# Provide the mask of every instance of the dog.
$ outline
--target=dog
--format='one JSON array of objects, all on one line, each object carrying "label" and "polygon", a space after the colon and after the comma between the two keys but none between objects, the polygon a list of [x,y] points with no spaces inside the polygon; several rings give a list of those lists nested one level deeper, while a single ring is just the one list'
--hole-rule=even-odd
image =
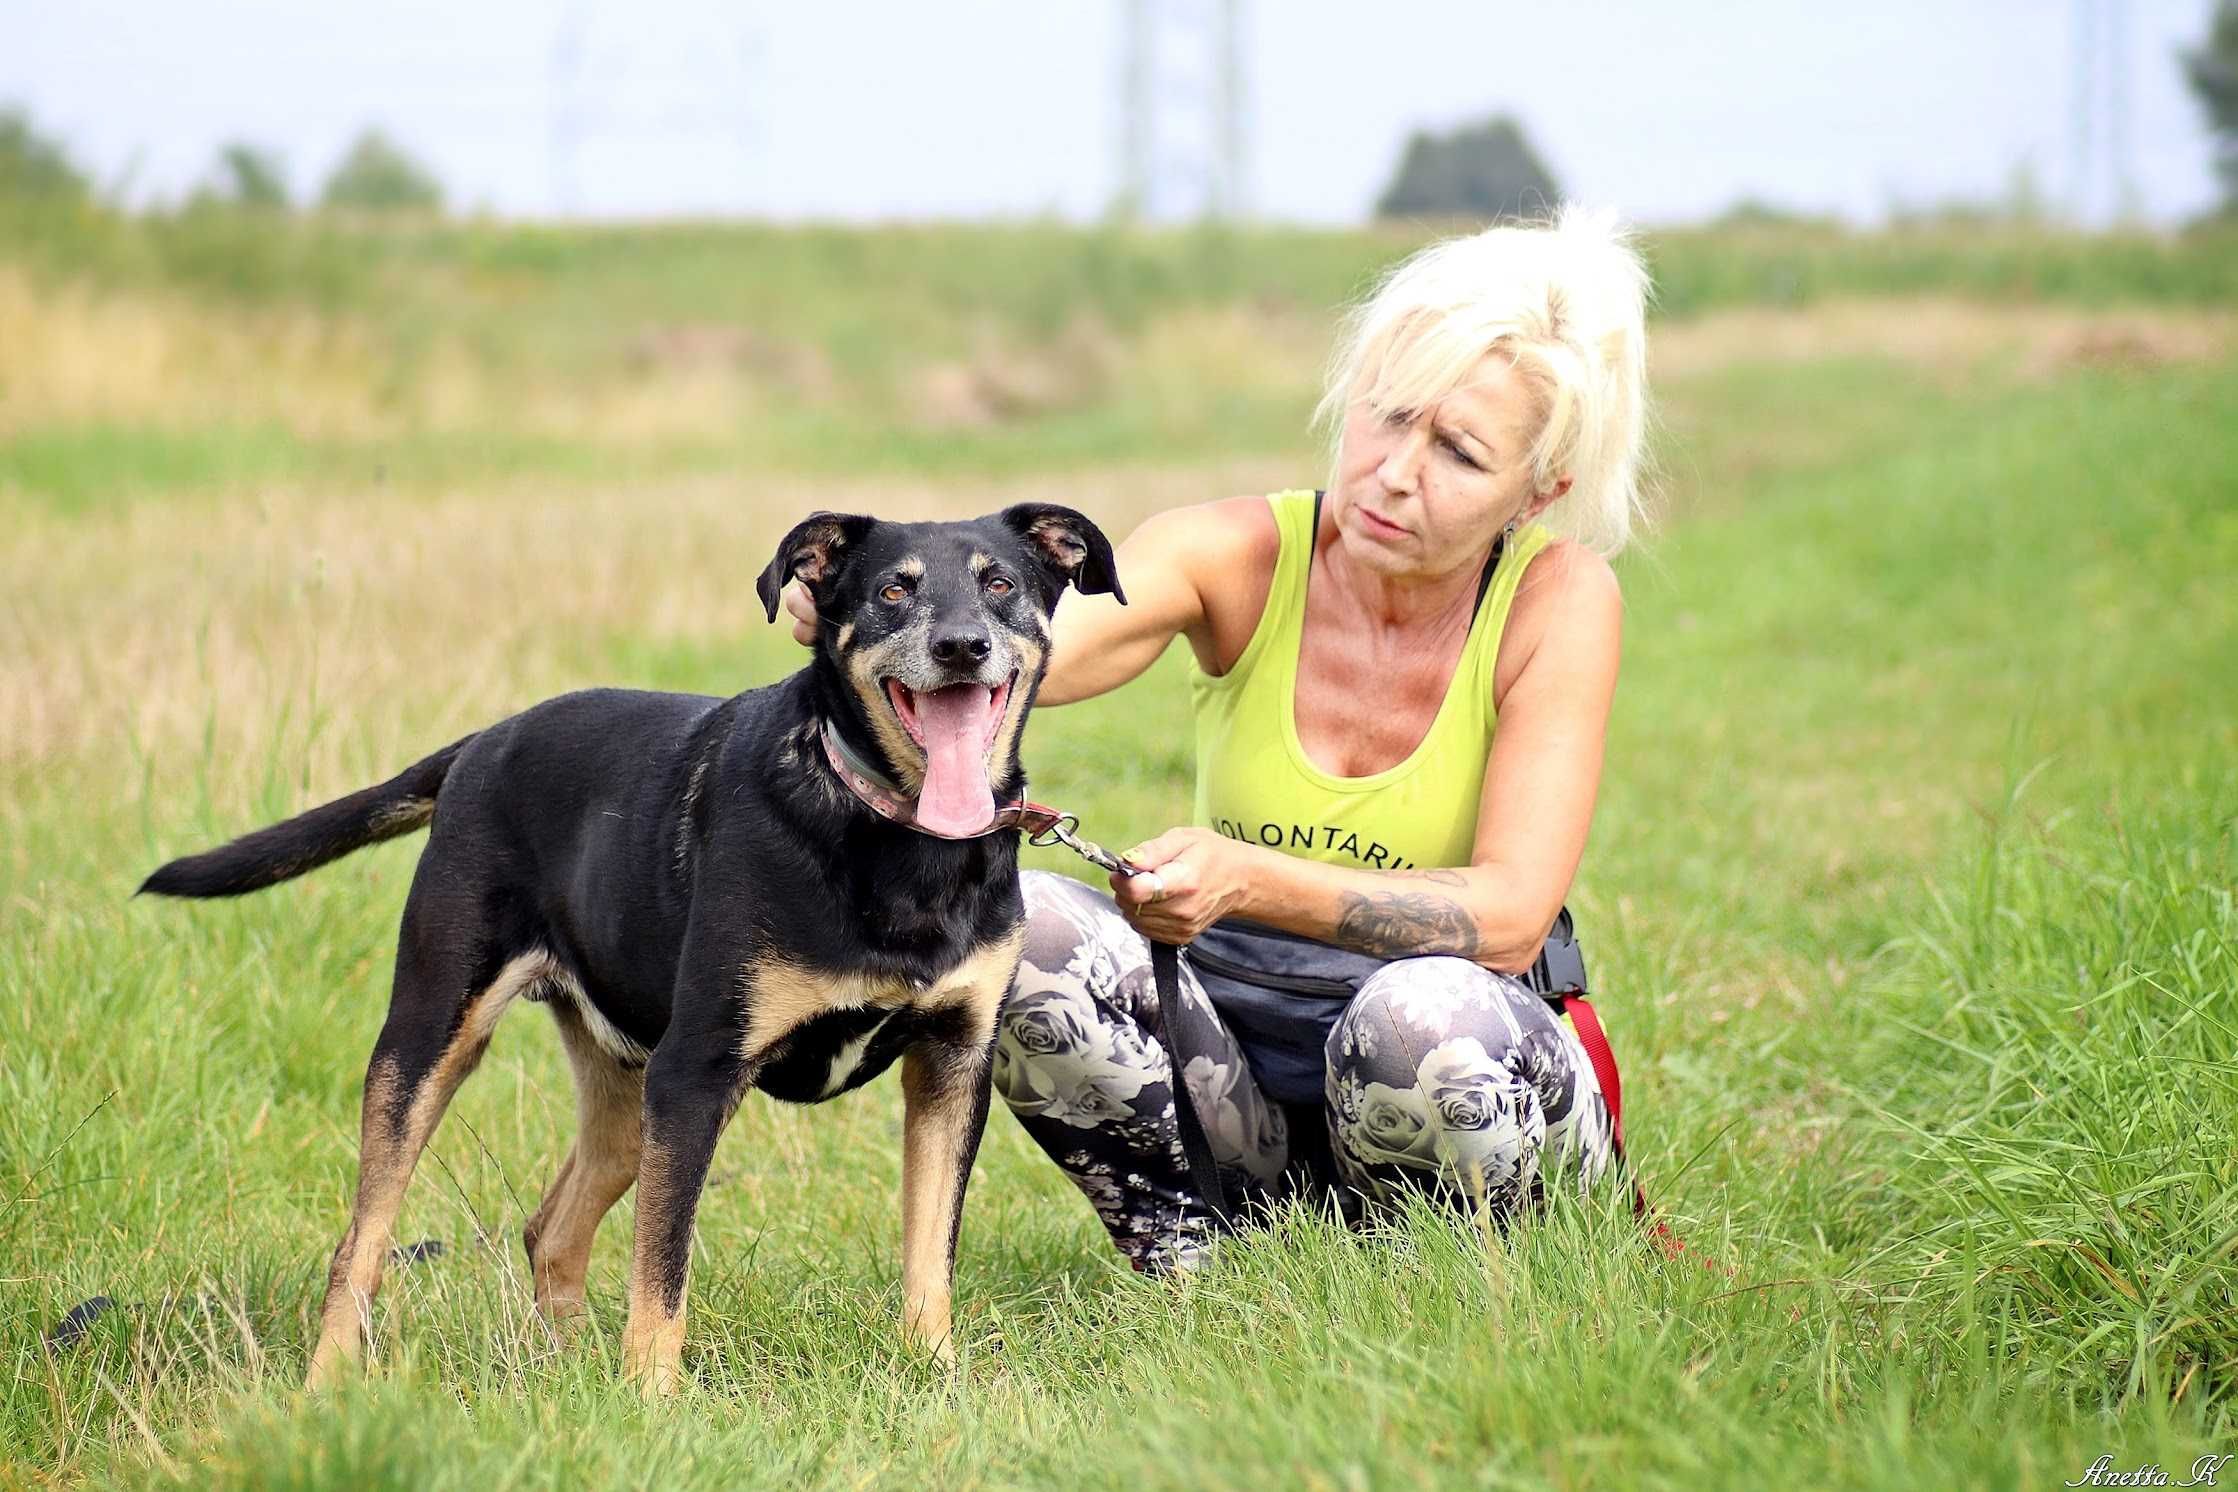
[{"label": "dog", "polygon": [[331,1264],[309,1377],[315,1388],[356,1363],[401,1200],[421,1151],[514,1000],[543,1002],[554,1016],[573,1072],[581,1132],[523,1233],[538,1308],[551,1320],[582,1313],[588,1257],[601,1218],[634,1182],[638,1193],[623,1361],[650,1395],[679,1383],[692,1223],[717,1139],[749,1087],[786,1102],[816,1103],[860,1086],[900,1059],[904,1104],[903,1338],[949,1362],[951,1289],[963,1194],[989,1110],[995,1020],[1019,962],[1024,927],[1015,823],[1023,808],[1019,737],[1047,663],[1052,611],[1066,586],[1124,601],[1109,541],[1087,517],[1060,505],[1022,504],[970,522],[904,523],[819,511],[789,531],[756,586],[772,622],[786,584],[801,579],[816,602],[819,631],[808,666],[781,682],[728,698],[605,689],[560,696],[455,742],[380,784],[155,871],[140,890],[173,897],[231,897],[293,878],[370,844],[430,828],[402,914],[391,1004],[366,1070],[355,1208]]}]

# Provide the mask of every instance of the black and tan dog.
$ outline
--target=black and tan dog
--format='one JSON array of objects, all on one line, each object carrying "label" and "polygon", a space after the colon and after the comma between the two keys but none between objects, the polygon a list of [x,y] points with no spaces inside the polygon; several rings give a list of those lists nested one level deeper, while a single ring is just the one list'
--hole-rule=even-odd
[{"label": "black and tan dog", "polygon": [[1122,598],[1108,541],[1086,517],[1062,507],[1026,504],[968,523],[907,524],[819,512],[790,532],[757,585],[773,620],[782,586],[797,575],[816,597],[821,632],[809,666],[781,683],[728,698],[603,690],[558,697],[449,746],[391,780],[155,872],[142,890],[184,897],[230,896],[269,886],[376,842],[431,825],[402,917],[391,1005],[367,1069],[355,1211],[332,1262],[310,1380],[323,1383],[356,1358],[402,1196],[422,1149],[507,1006],[525,996],[552,1009],[574,1073],[581,1133],[524,1232],[538,1306],[552,1317],[580,1312],[594,1230],[633,1181],[639,1186],[624,1360],[651,1392],[677,1380],[693,1218],[717,1138],[748,1087],[807,1104],[856,1088],[900,1058],[905,1105],[902,1218],[905,1335],[947,1357],[951,1282],[962,1197],[988,1111],[994,1019],[1018,963],[1022,931],[1014,804],[1024,789],[1017,742],[1046,662],[1049,617],[1065,585]]}]

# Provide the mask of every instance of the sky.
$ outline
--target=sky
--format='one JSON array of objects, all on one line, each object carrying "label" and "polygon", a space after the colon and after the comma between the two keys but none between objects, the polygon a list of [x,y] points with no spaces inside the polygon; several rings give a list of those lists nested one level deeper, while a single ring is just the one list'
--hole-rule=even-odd
[{"label": "sky", "polygon": [[[276,149],[299,193],[315,185],[361,129],[377,124],[434,168],[458,206],[521,216],[751,216],[851,220],[1103,214],[1122,182],[1122,0],[1001,0],[803,5],[750,0],[374,0],[323,6],[292,0],[0,0],[0,105],[19,104],[100,178],[135,200],[179,197],[204,176],[222,143],[241,138]],[[1519,117],[1569,195],[1649,224],[1700,221],[1745,198],[1872,223],[1895,207],[2003,197],[2026,171],[2052,203],[2103,223],[2123,201],[2150,223],[2178,223],[2215,202],[2208,136],[2175,54],[2204,34],[2213,0],[1891,0],[1841,7],[1768,0],[1575,0],[1562,6],[1489,0],[1242,0],[1244,206],[1258,218],[1335,225],[1365,217],[1409,132],[1508,111]],[[1180,168],[1205,158],[1211,0],[1143,0],[1160,15],[1161,158]],[[1178,168],[1158,197],[1169,213],[1197,200]],[[2078,173],[2075,111],[2087,105],[2093,143]],[[2078,55],[2094,59],[2096,86],[2078,88]],[[2108,19],[2125,17],[2127,45],[2108,45]],[[2125,149],[2109,144],[2119,89]]]}]

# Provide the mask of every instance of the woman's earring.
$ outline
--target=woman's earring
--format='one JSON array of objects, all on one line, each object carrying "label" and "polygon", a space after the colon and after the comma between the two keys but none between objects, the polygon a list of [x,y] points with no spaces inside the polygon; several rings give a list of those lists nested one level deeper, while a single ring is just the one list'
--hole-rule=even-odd
[{"label": "woman's earring", "polygon": [[1507,539],[1512,540],[1517,532],[1517,521],[1511,518],[1506,524],[1503,531],[1503,536]]}]

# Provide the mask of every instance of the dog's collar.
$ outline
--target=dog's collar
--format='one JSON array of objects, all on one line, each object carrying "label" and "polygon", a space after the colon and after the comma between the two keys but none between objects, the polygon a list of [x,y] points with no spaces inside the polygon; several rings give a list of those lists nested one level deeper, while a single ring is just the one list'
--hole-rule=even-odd
[{"label": "dog's collar", "polygon": [[840,780],[858,800],[885,819],[929,837],[953,840],[977,839],[1007,829],[1019,828],[1037,836],[1053,828],[1066,816],[1054,809],[1022,799],[997,806],[992,822],[973,834],[953,835],[927,828],[916,817],[917,800],[875,767],[855,754],[826,720],[819,729],[826,760]]}]

